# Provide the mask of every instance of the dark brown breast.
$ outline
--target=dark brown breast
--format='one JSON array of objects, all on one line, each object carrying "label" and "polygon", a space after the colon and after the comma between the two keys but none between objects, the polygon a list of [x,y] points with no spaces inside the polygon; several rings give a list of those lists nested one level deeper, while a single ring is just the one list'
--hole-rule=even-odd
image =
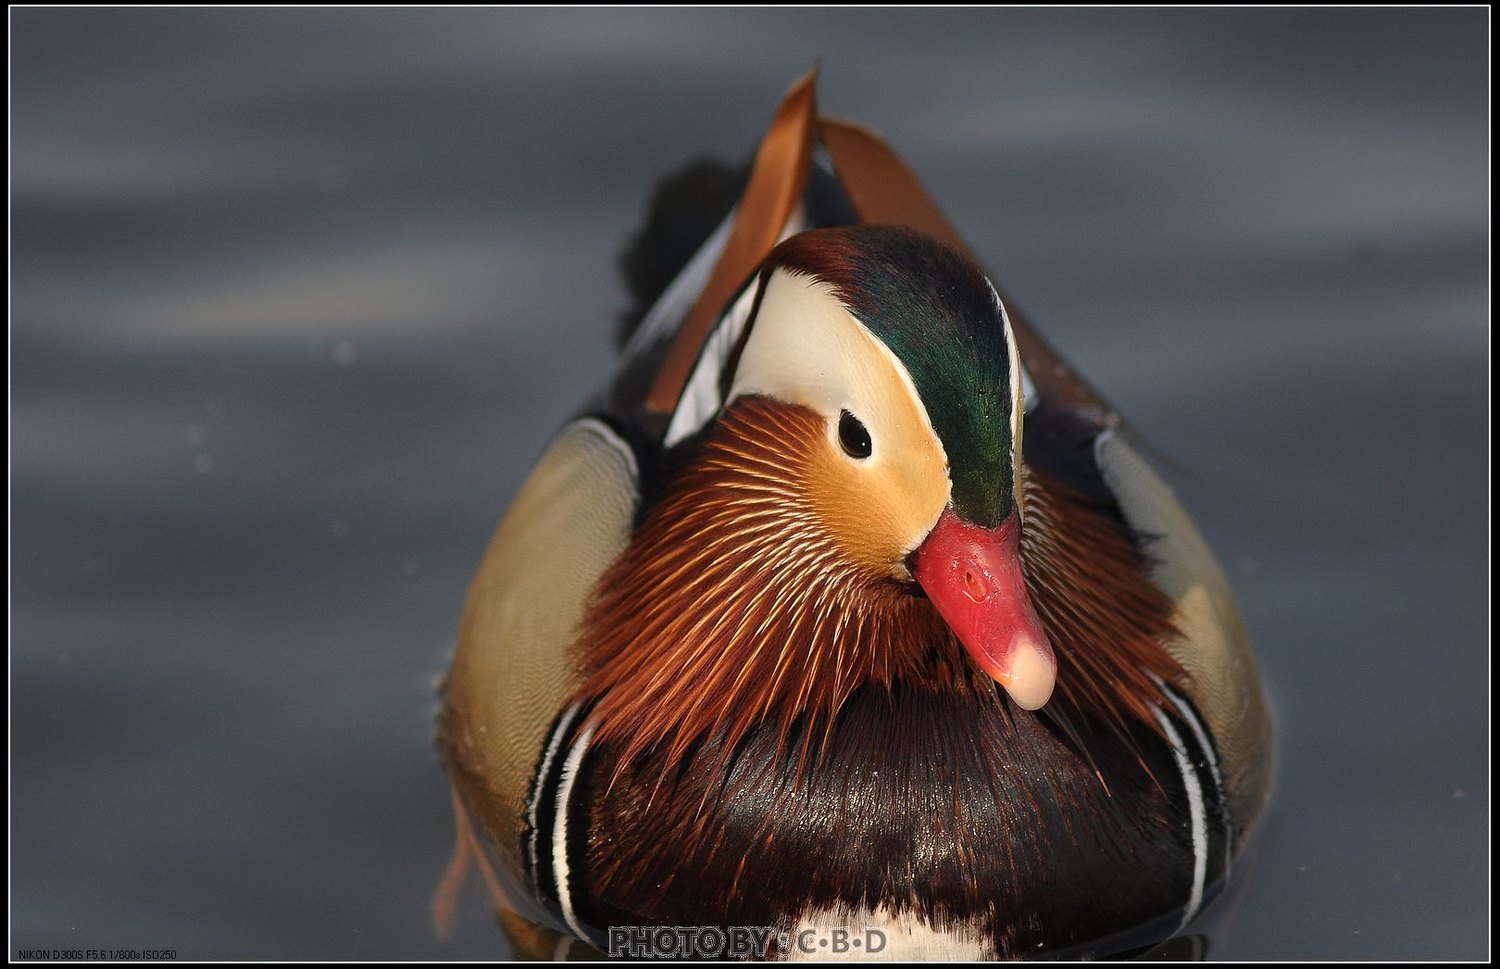
[{"label": "dark brown breast", "polygon": [[591,744],[575,725],[562,749],[575,758],[574,774],[541,779],[536,886],[562,919],[599,939],[613,925],[791,925],[810,911],[895,909],[940,932],[965,929],[989,940],[999,956],[1062,951],[1106,955],[1160,939],[1176,929],[1196,891],[1199,907],[1226,871],[1228,830],[1208,751],[1195,748],[1192,726],[1181,717],[1170,720],[1183,749],[1177,752],[1154,731],[1074,722],[1066,732],[1047,714],[1018,711],[1004,697],[952,696],[899,684],[855,690],[812,764],[801,766],[769,724],[752,732],[728,755],[710,742],[675,766],[649,755],[619,770],[618,747]]}]

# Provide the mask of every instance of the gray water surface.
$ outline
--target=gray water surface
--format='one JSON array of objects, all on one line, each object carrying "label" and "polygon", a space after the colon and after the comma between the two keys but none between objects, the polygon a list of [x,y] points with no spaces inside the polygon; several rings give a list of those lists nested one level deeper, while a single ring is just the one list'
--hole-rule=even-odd
[{"label": "gray water surface", "polygon": [[609,371],[611,325],[625,298],[612,262],[657,180],[697,154],[739,158],[753,148],[785,86],[821,59],[821,104],[884,131],[1048,338],[1184,471],[1172,479],[1236,586],[1278,714],[1278,781],[1257,873],[1213,958],[1483,958],[1488,950],[1488,11],[1273,11],[84,10],[12,9],[12,948],[167,947],[200,958],[495,958],[507,951],[476,883],[465,893],[453,942],[435,940],[425,910],[452,843],[448,795],[432,744],[433,678],[447,663],[467,582],[499,517],[551,431]]}]

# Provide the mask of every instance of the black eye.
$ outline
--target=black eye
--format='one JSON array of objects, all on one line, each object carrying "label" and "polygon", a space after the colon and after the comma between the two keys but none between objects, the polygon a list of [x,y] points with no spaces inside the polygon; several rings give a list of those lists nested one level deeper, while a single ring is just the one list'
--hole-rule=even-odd
[{"label": "black eye", "polygon": [[849,411],[845,410],[841,412],[839,424],[839,438],[844,451],[852,457],[859,459],[868,458],[872,452],[872,442],[868,431],[864,424]]}]

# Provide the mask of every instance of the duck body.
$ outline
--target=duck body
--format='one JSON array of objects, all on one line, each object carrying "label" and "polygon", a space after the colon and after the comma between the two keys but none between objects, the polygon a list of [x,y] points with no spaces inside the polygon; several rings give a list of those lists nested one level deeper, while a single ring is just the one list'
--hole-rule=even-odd
[{"label": "duck body", "polygon": [[[912,181],[893,211],[871,192],[906,171],[873,135],[816,116],[806,81],[785,100],[739,204],[661,293],[626,343],[619,372],[551,442],[495,535],[470,592],[441,713],[441,743],[460,815],[461,853],[478,855],[498,906],[532,924],[606,948],[620,926],[765,926],[780,932],[758,956],[795,959],[833,930],[876,931],[885,957],[1057,957],[1119,954],[1173,936],[1221,889],[1269,790],[1269,728],[1253,659],[1224,579],[1202,537],[1102,402],[1008,314],[1000,296]],[[819,138],[832,160],[810,161]]]}]

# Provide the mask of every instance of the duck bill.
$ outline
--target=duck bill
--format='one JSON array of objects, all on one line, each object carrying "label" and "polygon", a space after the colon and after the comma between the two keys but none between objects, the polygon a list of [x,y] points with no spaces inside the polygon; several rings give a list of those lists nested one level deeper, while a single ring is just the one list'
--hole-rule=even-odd
[{"label": "duck bill", "polygon": [[961,521],[949,506],[915,554],[913,575],[977,665],[1000,684],[1019,707],[1029,710],[1040,709],[1051,696],[1056,677],[1056,658],[1025,588],[1019,550],[1020,522],[1015,510],[997,529],[987,529]]}]

